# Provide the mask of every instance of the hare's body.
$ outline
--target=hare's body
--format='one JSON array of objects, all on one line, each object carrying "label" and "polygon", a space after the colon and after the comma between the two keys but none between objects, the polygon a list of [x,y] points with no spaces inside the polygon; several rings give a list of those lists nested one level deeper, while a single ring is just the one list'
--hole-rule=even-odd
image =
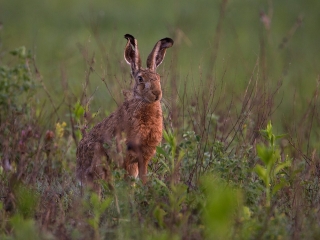
[{"label": "hare's body", "polygon": [[[109,165],[110,161],[109,146],[114,140],[118,143],[124,140],[126,145],[125,155],[122,167],[127,170],[128,174],[135,177],[139,176],[145,184],[146,180],[147,166],[150,159],[155,154],[156,146],[161,142],[162,136],[162,111],[160,102],[162,95],[160,80],[160,76],[155,72],[156,67],[162,62],[166,48],[171,47],[174,42],[170,39],[166,38],[159,41],[154,48],[148,58],[147,65],[148,69],[141,69],[140,64],[140,59],[136,40],[130,35],[126,35],[128,42],[125,51],[125,59],[131,65],[132,75],[136,81],[132,93],[132,97],[128,98],[118,109],[107,118],[92,128],[90,132],[83,137],[78,146],[77,151],[77,175],[81,182],[92,184],[96,187],[98,186],[95,182],[100,179],[109,181],[110,173]],[[118,152],[122,149],[118,147]]]},{"label": "hare's body", "polygon": [[[143,103],[138,99],[132,99],[124,102],[122,106],[115,112],[94,127],[79,143],[77,151],[77,157],[78,161],[77,174],[78,178],[85,182],[93,182],[94,180],[101,179],[107,180],[109,174],[109,158],[106,144],[110,146],[113,139],[120,141],[124,139],[115,139],[117,138],[126,137],[127,153],[122,166],[127,170],[130,175],[137,177],[140,170],[143,174],[147,173],[147,168],[148,160],[154,155],[156,146],[161,142],[162,136],[162,109],[159,101],[152,103]],[[142,161],[139,169],[138,167],[138,160]]]}]

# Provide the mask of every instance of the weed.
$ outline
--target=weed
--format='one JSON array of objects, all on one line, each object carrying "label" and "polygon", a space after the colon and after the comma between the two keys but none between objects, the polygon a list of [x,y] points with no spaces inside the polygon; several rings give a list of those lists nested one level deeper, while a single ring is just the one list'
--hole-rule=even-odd
[{"label": "weed", "polygon": [[291,166],[291,160],[286,155],[286,159],[281,160],[280,151],[276,144],[276,140],[285,136],[283,135],[277,135],[273,134],[272,130],[272,126],[271,122],[269,122],[266,129],[261,131],[262,135],[268,142],[269,146],[263,145],[257,145],[257,153],[259,157],[263,162],[264,166],[257,164],[254,169],[258,175],[260,179],[264,182],[265,186],[266,196],[266,206],[268,209],[271,205],[272,198],[276,193],[278,191],[285,186],[289,184],[289,183],[285,175],[284,169]]}]

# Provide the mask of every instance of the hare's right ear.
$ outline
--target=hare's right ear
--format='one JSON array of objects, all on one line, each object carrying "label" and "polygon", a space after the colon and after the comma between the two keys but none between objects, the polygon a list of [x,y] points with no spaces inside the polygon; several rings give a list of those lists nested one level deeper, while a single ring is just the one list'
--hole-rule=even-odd
[{"label": "hare's right ear", "polygon": [[138,48],[137,41],[132,35],[128,34],[127,33],[124,37],[128,40],[124,51],[124,58],[129,65],[131,65],[132,74],[133,74],[141,68],[141,62]]},{"label": "hare's right ear", "polygon": [[149,55],[147,59],[147,66],[151,71],[155,71],[157,67],[161,64],[164,58],[166,51],[166,49],[171,47],[173,45],[174,41],[170,38],[164,38],[158,41]]}]

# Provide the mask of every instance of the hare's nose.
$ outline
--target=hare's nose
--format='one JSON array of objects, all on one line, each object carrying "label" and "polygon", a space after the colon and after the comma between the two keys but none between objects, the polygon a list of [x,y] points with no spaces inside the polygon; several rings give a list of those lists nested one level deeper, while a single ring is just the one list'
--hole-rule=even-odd
[{"label": "hare's nose", "polygon": [[160,90],[155,90],[151,92],[156,96],[159,96],[161,92]]},{"label": "hare's nose", "polygon": [[161,93],[161,91],[159,90],[155,90],[151,92],[155,95],[156,99],[157,100],[158,100]]}]

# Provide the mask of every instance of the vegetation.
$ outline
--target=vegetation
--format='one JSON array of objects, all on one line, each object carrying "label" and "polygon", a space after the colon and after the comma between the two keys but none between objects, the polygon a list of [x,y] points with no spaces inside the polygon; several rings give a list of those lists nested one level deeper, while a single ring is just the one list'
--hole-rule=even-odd
[{"label": "vegetation", "polygon": [[[281,1],[191,1],[187,4],[183,1],[124,1],[120,2],[106,1],[11,1],[1,2],[0,60],[0,239],[267,239],[320,239],[319,137],[320,127],[319,97],[319,68],[320,60],[317,28],[319,3],[299,0],[288,3]],[[164,138],[149,166],[148,184],[143,185],[139,179],[124,180],[124,170],[115,168],[112,177],[113,191],[102,181],[103,193],[101,198],[78,183],[75,176],[76,148],[82,133],[111,113],[123,99],[122,90],[130,88],[129,68],[121,57],[126,41],[121,37],[126,33],[134,34],[141,46],[152,45],[161,38],[169,35],[176,41],[160,69],[163,81]],[[140,49],[142,55],[151,49]]]}]

